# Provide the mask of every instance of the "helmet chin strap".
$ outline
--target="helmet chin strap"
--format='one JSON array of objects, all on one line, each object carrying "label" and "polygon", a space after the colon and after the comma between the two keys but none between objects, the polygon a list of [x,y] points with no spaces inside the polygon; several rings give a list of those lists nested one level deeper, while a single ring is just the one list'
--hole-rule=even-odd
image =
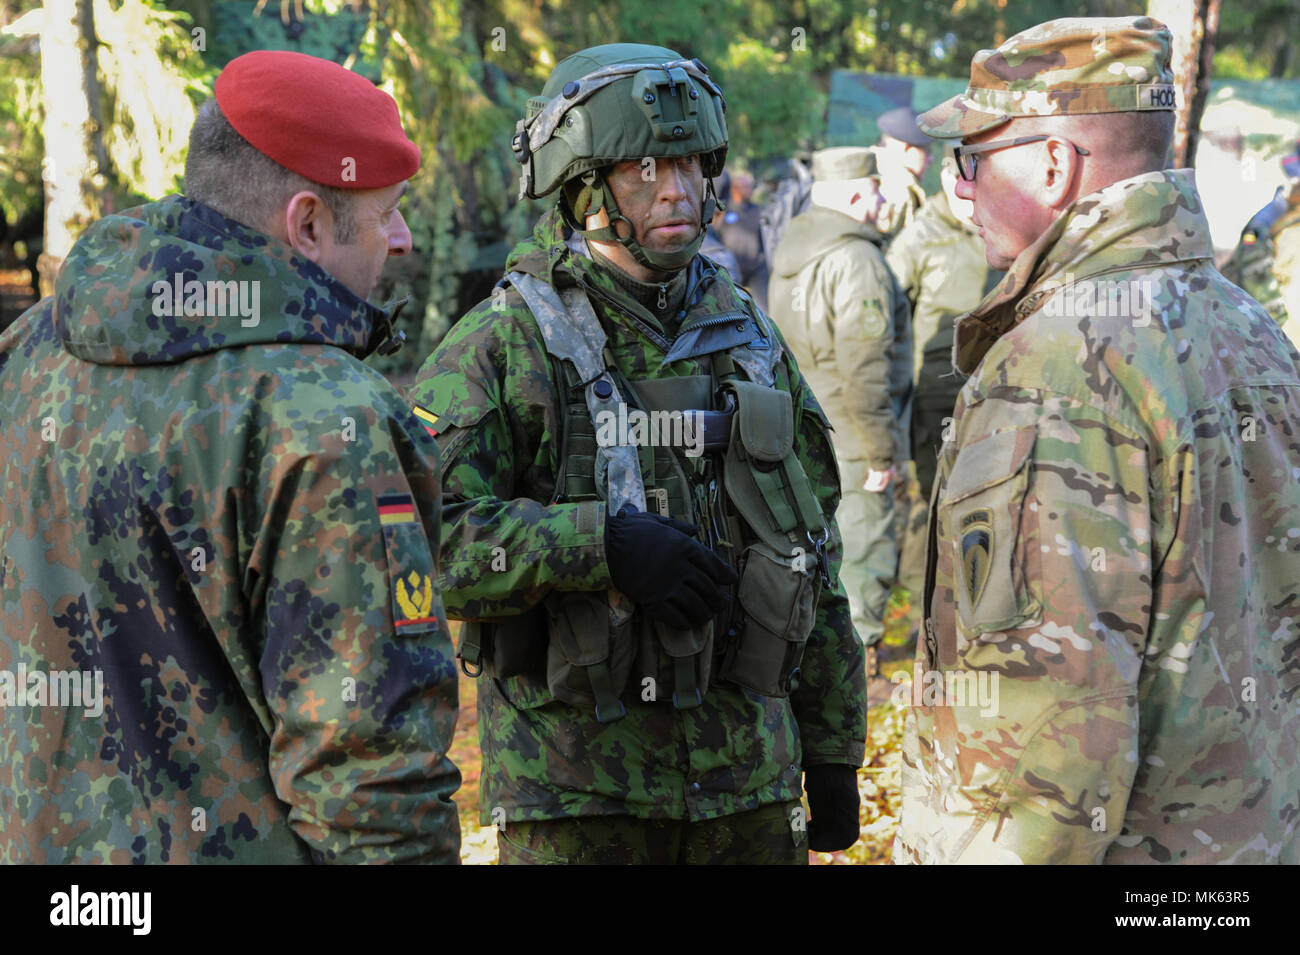
[{"label": "helmet chin strap", "polygon": [[[718,206],[712,179],[708,179],[705,199],[698,234],[688,245],[674,252],[661,252],[645,248],[636,239],[635,225],[619,210],[611,188],[599,170],[591,170],[581,178],[590,191],[590,200],[582,215],[582,219],[597,214],[603,208],[607,211],[609,222],[606,226],[588,230],[576,221],[576,215],[569,209],[567,201],[561,200],[562,214],[570,226],[589,241],[616,242],[624,247],[641,266],[657,271],[672,272],[685,267],[696,256],[704,241],[706,228]],[[620,221],[627,225],[627,237],[620,236],[614,225]]]}]

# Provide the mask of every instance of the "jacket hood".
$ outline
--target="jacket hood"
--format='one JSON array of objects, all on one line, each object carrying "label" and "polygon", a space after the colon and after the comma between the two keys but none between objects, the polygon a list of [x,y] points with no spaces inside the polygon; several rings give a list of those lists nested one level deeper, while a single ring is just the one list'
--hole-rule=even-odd
[{"label": "jacket hood", "polygon": [[385,311],[361,299],[316,264],[296,254],[288,245],[225,217],[209,207],[182,196],[171,197],[101,219],[90,226],[72,248],[55,284],[54,323],[67,351],[85,360],[108,365],[146,365],[176,362],[225,348],[257,344],[298,342],[336,345],[364,358],[374,330],[388,324]]},{"label": "jacket hood", "polygon": [[1067,285],[1102,273],[1213,257],[1208,225],[1191,168],[1152,172],[1122,180],[1081,198],[1061,213],[1049,228],[1015,259],[1001,283],[973,310],[956,320],[952,363],[962,373],[971,374],[997,338],[1042,306],[1047,297]]},{"label": "jacket hood", "polygon": [[857,222],[845,214],[818,205],[790,220],[774,255],[773,268],[775,274],[791,279],[811,262],[819,258],[832,247],[852,238],[865,239],[878,246],[882,244],[882,237],[878,230],[869,224]]}]

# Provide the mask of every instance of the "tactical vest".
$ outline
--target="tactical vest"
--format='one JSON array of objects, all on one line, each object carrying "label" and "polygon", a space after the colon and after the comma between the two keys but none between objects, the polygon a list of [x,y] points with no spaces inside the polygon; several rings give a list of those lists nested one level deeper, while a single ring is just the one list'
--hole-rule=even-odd
[{"label": "tactical vest", "polygon": [[[458,654],[467,675],[476,676],[487,666],[496,678],[545,673],[546,688],[558,700],[594,710],[601,723],[626,715],[625,695],[682,709],[699,706],[710,686],[723,682],[771,697],[789,696],[813,621],[820,588],[830,582],[825,549],[830,527],[794,450],[794,410],[786,382],[777,339],[758,317],[759,337],[711,353],[712,374],[630,382],[617,370],[595,311],[582,288],[556,289],[529,274],[507,274],[540,326],[557,382],[563,382],[560,453],[554,503],[604,500],[611,517],[627,504],[697,525],[701,541],[736,570],[739,580],[723,613],[695,628],[680,631],[641,615],[622,592],[552,592],[534,611],[499,622],[465,622]],[[664,426],[693,434],[696,448],[679,450],[661,438]],[[658,426],[627,444],[625,427],[636,413]]]}]

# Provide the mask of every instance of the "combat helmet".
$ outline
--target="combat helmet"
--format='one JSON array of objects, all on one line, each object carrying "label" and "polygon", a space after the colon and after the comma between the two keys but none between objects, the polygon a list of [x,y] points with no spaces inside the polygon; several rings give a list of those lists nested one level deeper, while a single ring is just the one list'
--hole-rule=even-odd
[{"label": "combat helmet", "polygon": [[[568,201],[558,203],[567,224],[589,239],[621,243],[642,266],[667,272],[682,267],[694,257],[705,239],[705,227],[719,205],[712,180],[722,171],[727,151],[725,100],[700,59],[685,59],[668,48],[639,44],[611,44],[586,49],[563,60],[552,73],[540,96],[528,100],[525,118],[518,123],[511,148],[522,167],[520,197],[541,198],[571,182]],[[653,158],[678,158],[699,154],[706,184],[699,235],[686,247],[671,254],[645,249],[636,241],[634,225],[621,214],[604,174],[615,163]],[[610,225],[592,230],[585,229],[585,218],[606,208]],[[615,226],[626,222],[628,235],[620,236]]]}]

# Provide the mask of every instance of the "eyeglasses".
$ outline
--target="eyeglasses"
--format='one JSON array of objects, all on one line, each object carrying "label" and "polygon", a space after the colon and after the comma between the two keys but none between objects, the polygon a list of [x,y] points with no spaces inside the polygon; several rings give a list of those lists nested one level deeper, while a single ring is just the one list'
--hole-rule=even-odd
[{"label": "eyeglasses", "polygon": [[979,154],[1054,138],[1064,140],[1081,155],[1090,155],[1089,151],[1059,136],[1041,134],[971,145],[961,145],[954,147],[954,156],[960,177],[967,181],[974,181],[977,173]]}]

